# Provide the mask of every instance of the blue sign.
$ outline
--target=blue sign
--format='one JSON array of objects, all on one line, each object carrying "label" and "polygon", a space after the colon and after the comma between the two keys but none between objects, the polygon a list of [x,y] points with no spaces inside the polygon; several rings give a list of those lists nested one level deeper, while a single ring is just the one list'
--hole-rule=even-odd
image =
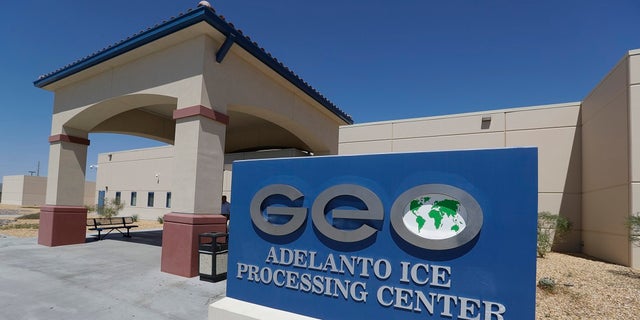
[{"label": "blue sign", "polygon": [[533,320],[535,312],[536,230],[537,208],[537,150],[533,148],[295,158],[235,162],[233,166],[233,191],[227,288],[228,297],[321,319],[504,319]]}]

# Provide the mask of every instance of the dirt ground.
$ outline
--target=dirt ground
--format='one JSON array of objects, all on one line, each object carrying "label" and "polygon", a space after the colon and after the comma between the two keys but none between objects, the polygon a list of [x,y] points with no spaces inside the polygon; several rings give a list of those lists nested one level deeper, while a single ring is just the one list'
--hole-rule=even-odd
[{"label": "dirt ground", "polygon": [[[0,205],[0,233],[9,236],[26,238],[31,237],[37,237],[39,221],[38,219],[17,219],[16,215],[24,215],[28,214],[39,213],[39,208],[12,206],[14,205]],[[162,229],[162,224],[155,220],[139,220],[135,223],[138,227],[131,230],[134,231],[156,229]],[[95,231],[86,230],[88,235],[96,233]],[[89,213],[89,217],[96,216]]]}]

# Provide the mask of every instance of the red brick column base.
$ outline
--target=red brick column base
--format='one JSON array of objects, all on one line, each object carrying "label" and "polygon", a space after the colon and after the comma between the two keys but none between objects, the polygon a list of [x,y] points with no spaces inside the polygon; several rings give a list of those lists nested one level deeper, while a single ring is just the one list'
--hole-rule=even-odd
[{"label": "red brick column base", "polygon": [[38,235],[38,244],[48,246],[56,246],[85,243],[86,237],[86,227],[87,209],[84,207],[68,206],[41,206],[40,219]]},{"label": "red brick column base", "polygon": [[198,261],[198,235],[207,232],[226,232],[226,217],[216,214],[195,214],[169,213],[164,216],[162,243],[161,271],[168,273],[185,277],[194,277],[198,275],[199,268]]}]

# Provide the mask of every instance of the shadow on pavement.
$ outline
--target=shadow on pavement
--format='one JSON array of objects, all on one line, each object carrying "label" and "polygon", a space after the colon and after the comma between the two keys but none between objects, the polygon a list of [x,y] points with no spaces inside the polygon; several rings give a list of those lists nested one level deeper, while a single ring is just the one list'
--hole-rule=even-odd
[{"label": "shadow on pavement", "polygon": [[[112,240],[144,244],[162,247],[162,230],[151,230],[149,231],[136,231],[130,233],[131,237],[127,238],[118,233],[113,233],[108,235],[99,241],[108,240]],[[86,243],[98,241],[98,238],[94,236],[86,237]]]}]

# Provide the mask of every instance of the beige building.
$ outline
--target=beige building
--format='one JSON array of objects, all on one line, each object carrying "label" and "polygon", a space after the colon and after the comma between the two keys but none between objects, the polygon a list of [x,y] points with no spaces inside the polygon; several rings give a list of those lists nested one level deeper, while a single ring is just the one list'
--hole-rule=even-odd
[{"label": "beige building", "polygon": [[[47,179],[46,177],[36,176],[14,175],[12,176],[4,176],[2,182],[3,189],[2,192],[2,198],[0,198],[2,204],[25,206],[41,206],[45,204],[45,198]],[[84,188],[84,205],[93,205],[95,202],[95,182],[90,181],[86,181]]]},{"label": "beige building", "polygon": [[625,222],[629,215],[640,212],[640,50],[629,51],[601,82],[584,100],[582,104],[580,125],[582,136],[582,240],[584,244],[583,252],[609,261],[640,268],[640,247],[634,246],[629,242],[629,235]]},{"label": "beige building", "polygon": [[220,215],[220,194],[229,193],[229,160],[234,157],[253,157],[255,152],[269,150],[292,150],[299,155],[319,155],[534,146],[539,147],[539,209],[564,215],[574,223],[574,231],[563,249],[579,251],[623,265],[640,266],[640,249],[630,244],[624,222],[629,215],[640,210],[640,87],[640,50],[630,51],[601,83],[581,102],[446,116],[352,125],[351,118],[270,54],[202,2],[202,6],[101,50],[51,73],[42,76],[33,84],[54,94],[46,195],[42,209],[38,243],[50,247],[84,242],[86,210],[84,206],[87,147],[91,133],[119,133],[144,137],[167,143],[172,147],[111,153],[99,156],[96,194],[109,198],[118,196],[129,205],[128,212],[147,218],[164,213],[161,271],[193,277],[197,274],[197,234],[209,231],[226,230],[226,219]]},{"label": "beige building", "polygon": [[539,211],[547,211],[565,216],[573,222],[574,230],[560,249],[572,251],[580,251],[581,208],[580,191],[581,162],[580,127],[579,123],[580,103],[569,103],[553,105],[510,109],[434,117],[359,124],[340,128],[339,154],[377,153],[495,148],[529,146],[539,147],[539,166],[538,185]]},{"label": "beige building", "polygon": [[[171,182],[173,178],[173,171],[174,149],[172,145],[160,147],[105,153],[98,155],[97,176],[97,184],[94,194],[91,195],[93,203],[99,203],[101,198],[108,200],[117,199],[125,205],[120,215],[129,216],[137,215],[140,219],[155,220],[171,211],[172,199]],[[220,202],[221,195],[226,195],[231,201],[231,178],[232,162],[236,160],[308,156],[309,153],[295,149],[274,149],[249,152],[244,152],[225,154],[225,159],[222,194],[209,193],[210,201]]]},{"label": "beige building", "polygon": [[[628,53],[593,91],[581,102],[517,108],[423,118],[397,120],[340,126],[338,154],[357,154],[535,146],[539,149],[538,190],[538,210],[563,215],[573,223],[573,230],[564,243],[557,246],[559,250],[584,253],[612,262],[635,267],[640,267],[640,248],[630,245],[625,220],[631,214],[640,211],[640,167],[632,160],[640,155],[639,147],[632,143],[640,137],[640,112],[633,109],[640,109],[640,49]],[[130,193],[129,186],[134,185],[142,191],[143,207],[147,190],[159,190],[156,200],[161,206],[152,208],[127,208],[133,213],[151,212],[144,218],[152,218],[168,211],[161,205],[169,186],[162,180],[171,178],[170,159],[174,151],[170,146],[152,149],[136,150],[100,155],[99,162],[98,189],[110,184],[109,190],[122,190],[123,194]],[[310,155],[294,150],[276,152],[227,154],[225,164],[224,194],[230,195],[232,160],[264,157],[301,156]],[[212,195],[213,202],[218,198]]]},{"label": "beige building", "polygon": [[[640,49],[629,52],[591,93],[581,102],[536,106],[432,117],[346,125],[339,128],[338,154],[357,154],[535,146],[539,149],[538,209],[565,216],[573,223],[573,230],[564,242],[555,249],[574,252],[582,252],[609,261],[630,266],[640,267],[640,248],[632,246],[629,242],[625,220],[630,214],[640,211],[640,166],[634,164],[633,157],[640,157],[640,147],[633,144],[640,136],[640,86]],[[162,192],[157,200],[162,204],[163,194],[169,190],[162,180],[169,179],[172,147],[128,151],[110,154],[116,163],[108,164],[104,155],[100,156],[99,164],[98,189],[105,185],[121,185],[120,189],[125,190],[136,181],[148,181],[148,186],[137,185],[142,191],[157,186]],[[224,193],[230,195],[231,163],[233,159],[258,157],[255,153],[225,155]],[[291,154],[263,153],[263,157],[293,156]],[[167,208],[156,208],[149,217],[165,213]],[[159,178],[155,174],[153,170],[158,170]],[[300,153],[295,156],[308,155]]]},{"label": "beige building", "polygon": [[582,102],[415,119],[359,124],[340,127],[339,154],[375,153],[531,146],[539,147],[539,211],[547,211],[565,216],[573,223],[573,232],[560,249],[585,253],[609,261],[627,266],[640,267],[640,248],[629,243],[629,232],[625,223],[630,214],[640,212],[640,50],[634,50],[627,53],[612,70]]}]

